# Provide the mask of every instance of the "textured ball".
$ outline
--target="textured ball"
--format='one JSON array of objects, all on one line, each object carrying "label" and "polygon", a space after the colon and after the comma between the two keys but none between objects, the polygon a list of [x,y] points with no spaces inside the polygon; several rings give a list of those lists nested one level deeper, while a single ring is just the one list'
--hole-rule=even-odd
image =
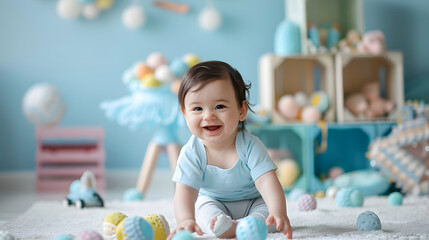
[{"label": "textured ball", "polygon": [[257,240],[265,240],[268,232],[267,231],[267,227],[264,221],[258,218],[249,216],[240,220],[239,221],[236,230],[236,234],[237,240],[250,240],[248,239]]},{"label": "textured ball", "polygon": [[[56,240],[73,240],[73,237],[71,235],[67,234],[62,234],[57,236],[53,239]],[[1,237],[0,238],[1,239],[3,240]]]},{"label": "textured ball", "polygon": [[153,52],[148,56],[146,60],[146,64],[151,68],[153,69],[157,69],[159,66],[168,64],[168,62],[164,56],[161,53],[157,52]]},{"label": "textured ball", "polygon": [[334,186],[331,186],[327,188],[326,192],[326,196],[331,199],[335,199],[336,195],[338,191],[338,188]]},{"label": "textured ball", "polygon": [[60,17],[64,19],[74,19],[79,17],[82,11],[82,5],[76,0],[59,0],[57,4],[57,12]]},{"label": "textured ball", "polygon": [[300,169],[298,165],[294,160],[290,159],[283,159],[285,160],[281,160],[278,164],[277,175],[281,185],[285,188],[291,187],[293,185],[300,174]]},{"label": "textured ball", "polygon": [[402,205],[403,201],[403,195],[401,193],[397,192],[392,192],[394,193],[389,194],[388,199],[388,204],[391,206],[398,206]]},{"label": "textured ball", "polygon": [[381,228],[381,222],[378,216],[373,212],[369,211],[365,211],[358,216],[356,224],[359,231],[367,231],[380,230]]},{"label": "textured ball", "polygon": [[142,193],[135,188],[130,188],[126,190],[123,195],[123,201],[128,202],[142,201],[143,200],[143,196]]},{"label": "textured ball", "polygon": [[315,91],[317,92],[313,92],[310,96],[310,104],[315,107],[322,113],[324,113],[329,107],[329,101],[328,97],[326,93],[322,91]]},{"label": "textured ball", "polygon": [[309,194],[305,194],[298,198],[297,202],[298,210],[303,211],[311,211],[315,209],[316,209],[317,205],[316,199],[311,195]]},{"label": "textured ball", "polygon": [[292,95],[285,95],[281,97],[278,102],[277,108],[279,112],[284,118],[289,119],[297,119],[299,113],[299,109],[300,109],[298,105],[295,101]]},{"label": "textured ball", "polygon": [[181,78],[189,68],[189,67],[181,58],[177,58],[173,60],[172,60],[170,64],[170,68],[173,73],[176,77]]},{"label": "textured ball", "polygon": [[36,125],[54,125],[58,123],[63,117],[66,111],[66,105],[58,89],[51,85],[47,84],[39,84],[30,88],[25,94],[23,99],[22,108],[23,112],[26,117],[28,121]]},{"label": "textured ball", "polygon": [[183,61],[190,67],[191,67],[201,62],[201,60],[194,54],[187,54],[183,57]]},{"label": "textured ball", "polygon": [[222,22],[222,17],[220,13],[215,9],[212,7],[206,7],[199,15],[199,24],[201,28],[207,31],[213,31],[217,29],[221,26]]},{"label": "textured ball", "polygon": [[80,233],[74,240],[103,240],[103,238],[100,234],[95,231],[91,230],[87,230],[85,231]]},{"label": "textured ball", "polygon": [[0,240],[15,240],[15,238],[12,234],[7,231],[0,230]]},{"label": "textured ball", "polygon": [[123,240],[150,240],[154,239],[154,232],[152,227],[147,221],[142,218],[138,216],[134,216],[136,217],[130,217],[124,220]]},{"label": "textured ball", "polygon": [[141,62],[137,64],[135,68],[135,74],[136,78],[140,79],[141,81],[146,75],[150,74],[153,74],[154,72],[153,68],[149,67],[146,63],[142,62]]},{"label": "textured ball", "polygon": [[116,238],[112,238],[108,240],[124,240],[128,239],[124,236],[124,227],[125,219],[127,219],[126,217],[124,220],[119,223],[116,230],[116,235],[115,233]]},{"label": "textured ball", "polygon": [[150,214],[145,216],[144,215],[144,219],[151,225],[154,232],[154,240],[165,240],[168,236],[170,233],[170,228],[168,223],[163,215],[159,214]]},{"label": "textured ball", "polygon": [[157,68],[156,69],[154,74],[156,79],[163,83],[168,83],[173,82],[176,78],[176,77],[172,71],[171,71],[169,66],[167,65],[162,65]]},{"label": "textured ball", "polygon": [[358,190],[354,188],[341,188],[337,193],[335,198],[337,206],[340,207],[360,207],[362,206],[364,201],[364,197],[362,193]]},{"label": "textured ball", "polygon": [[120,212],[112,212],[106,217],[105,218],[103,224],[103,236],[106,240],[110,239],[112,240],[116,239],[116,234],[118,227],[118,226],[123,220],[127,218],[127,215],[124,214]]},{"label": "textured ball", "polygon": [[312,106],[307,106],[303,108],[302,113],[302,121],[306,123],[316,123],[322,118],[321,113],[316,107]]},{"label": "textured ball", "polygon": [[142,7],[138,5],[134,5],[125,9],[122,15],[122,22],[124,26],[130,29],[136,29],[141,27],[144,23],[146,18]]},{"label": "textured ball", "polygon": [[302,189],[296,188],[297,189],[293,189],[287,196],[287,199],[291,201],[297,201],[302,195],[306,194],[306,191]]},{"label": "textured ball", "polygon": [[173,236],[172,240],[195,240],[195,239],[190,231],[183,230],[178,232]]}]

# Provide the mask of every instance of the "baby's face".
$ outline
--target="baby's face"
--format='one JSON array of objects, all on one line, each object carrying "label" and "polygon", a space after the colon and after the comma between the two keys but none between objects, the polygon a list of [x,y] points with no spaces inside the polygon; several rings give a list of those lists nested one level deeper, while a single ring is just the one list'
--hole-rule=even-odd
[{"label": "baby's face", "polygon": [[218,145],[221,144],[234,142],[236,133],[238,129],[238,125],[239,121],[244,121],[246,116],[248,107],[246,102],[243,102],[242,107],[239,106],[236,99],[234,90],[231,81],[229,80],[216,80],[209,83],[198,91],[194,91],[200,86],[193,87],[187,94],[184,101],[184,105],[181,109],[185,117],[188,126],[193,135],[201,139],[206,146],[212,144]]}]

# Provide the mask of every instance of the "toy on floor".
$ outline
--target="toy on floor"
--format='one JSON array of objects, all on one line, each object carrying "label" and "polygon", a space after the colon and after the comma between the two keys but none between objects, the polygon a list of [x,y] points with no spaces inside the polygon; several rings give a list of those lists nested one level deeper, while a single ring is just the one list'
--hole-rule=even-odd
[{"label": "toy on floor", "polygon": [[359,231],[367,231],[380,230],[381,228],[381,222],[378,216],[373,212],[369,211],[365,211],[358,216],[356,224]]},{"label": "toy on floor", "polygon": [[0,230],[0,240],[15,240],[15,238],[12,234],[7,231]]},{"label": "toy on floor", "polygon": [[335,200],[338,207],[359,207],[363,206],[364,201],[364,197],[363,195],[358,189],[350,187],[346,187],[348,188],[340,188],[336,195]]},{"label": "toy on floor", "polygon": [[143,126],[149,127],[154,130],[154,134],[151,139],[147,149],[136,186],[136,189],[144,195],[148,187],[151,176],[160,151],[165,147],[170,163],[172,171],[174,171],[179,153],[181,148],[177,131],[181,128],[186,128],[185,122],[180,110],[176,93],[180,79],[185,72],[192,66],[200,61],[198,57],[193,54],[187,54],[181,58],[174,59],[168,64],[166,58],[159,53],[153,53],[148,56],[146,61],[136,63],[124,72],[123,77],[123,82],[129,90],[131,94],[116,100],[106,100],[100,103],[100,108],[105,111],[106,118],[117,121],[120,125],[127,126],[133,130]]},{"label": "toy on floor", "polygon": [[298,188],[296,188],[292,190],[287,196],[287,200],[289,201],[293,201],[293,202],[298,200],[302,195],[306,194],[306,191],[302,189]]},{"label": "toy on floor", "polygon": [[152,213],[154,214],[149,214],[143,217],[148,223],[152,226],[154,234],[153,240],[164,240],[169,236],[170,232],[170,227],[164,216],[160,214],[158,214]]},{"label": "toy on floor", "polygon": [[85,171],[81,176],[80,180],[74,180],[70,186],[70,192],[66,198],[64,199],[64,203],[66,206],[75,205],[76,207],[81,209],[85,207],[103,207],[104,205],[103,199],[100,196],[96,191],[96,179],[94,174],[90,171]]},{"label": "toy on floor", "polygon": [[388,204],[391,206],[398,206],[402,205],[403,201],[403,195],[401,193],[397,192],[392,192],[394,193],[390,193],[388,197]]},{"label": "toy on floor", "polygon": [[123,201],[128,202],[132,202],[141,201],[143,200],[143,196],[141,192],[135,188],[130,188],[126,190],[123,195]]},{"label": "toy on floor", "polygon": [[126,219],[127,217],[128,216],[123,213],[119,212],[112,212],[104,219],[103,226],[103,236],[105,240],[116,240],[116,234],[118,227],[118,225]]},{"label": "toy on floor", "polygon": [[118,236],[121,234],[117,233],[117,239],[120,240],[137,240],[154,239],[154,232],[152,227],[147,221],[142,218],[138,216],[133,216],[135,217],[130,217],[125,219],[123,225],[122,237]]},{"label": "toy on floor", "polygon": [[74,238],[74,240],[103,240],[103,238],[98,232],[91,230],[88,230],[81,232],[79,235]]},{"label": "toy on floor", "polygon": [[317,206],[317,202],[315,198],[311,195],[309,194],[305,194],[301,196],[300,196],[297,201],[298,210],[301,211],[310,211],[315,210]]},{"label": "toy on floor", "polygon": [[173,236],[172,240],[195,240],[195,239],[190,231],[184,230],[178,232]]},{"label": "toy on floor", "polygon": [[74,239],[73,236],[72,236],[69,234],[62,234],[57,236],[53,239],[56,240],[72,240]]},{"label": "toy on floor", "polygon": [[250,216],[249,216],[239,220],[236,230],[236,234],[237,240],[246,240],[250,239],[255,240],[265,240],[267,236],[268,232],[267,227],[264,221],[258,218]]}]

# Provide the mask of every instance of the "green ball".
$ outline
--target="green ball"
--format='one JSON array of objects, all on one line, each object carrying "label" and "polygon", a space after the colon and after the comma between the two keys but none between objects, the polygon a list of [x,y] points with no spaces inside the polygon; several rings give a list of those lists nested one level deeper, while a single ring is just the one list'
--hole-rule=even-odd
[{"label": "green ball", "polygon": [[398,206],[402,205],[403,199],[403,197],[401,193],[397,192],[392,192],[394,193],[389,194],[388,199],[388,204],[391,206]]}]

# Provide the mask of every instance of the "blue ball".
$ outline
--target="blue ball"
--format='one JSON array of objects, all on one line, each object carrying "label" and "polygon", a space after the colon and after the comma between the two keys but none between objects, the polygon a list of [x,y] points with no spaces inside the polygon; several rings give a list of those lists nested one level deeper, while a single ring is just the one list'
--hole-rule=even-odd
[{"label": "blue ball", "polygon": [[53,239],[56,240],[73,240],[73,237],[71,235],[67,234],[62,234],[57,236]]},{"label": "blue ball", "polygon": [[381,223],[379,218],[375,213],[370,211],[366,211],[366,212],[361,213],[358,217],[356,224],[359,231],[367,231],[380,230],[381,228]]},{"label": "blue ball", "polygon": [[190,231],[184,230],[178,232],[173,236],[172,240],[195,240],[195,239]]},{"label": "blue ball", "polygon": [[264,221],[258,218],[249,216],[240,220],[239,221],[236,230],[236,234],[237,240],[246,240],[250,239],[255,240],[265,240],[268,232],[267,227]]},{"label": "blue ball", "polygon": [[170,64],[170,68],[173,73],[176,77],[182,77],[189,68],[189,67],[182,59],[178,58],[177,58],[173,60],[172,60]]},{"label": "blue ball", "polygon": [[358,189],[350,187],[346,187],[348,188],[341,188],[337,193],[335,199],[336,203],[338,207],[360,207],[362,206],[364,201],[364,197],[363,195]]},{"label": "blue ball", "polygon": [[124,225],[124,229],[123,234],[126,234],[128,240],[140,240],[153,239],[154,235],[154,232],[152,226],[146,220],[141,217],[137,216],[133,217],[130,217],[125,219]]},{"label": "blue ball", "polygon": [[123,196],[123,201],[128,202],[142,201],[143,200],[143,196],[138,190],[134,188],[131,188],[126,190]]},{"label": "blue ball", "polygon": [[394,206],[398,206],[402,205],[403,201],[403,197],[401,193],[397,192],[394,192],[390,194],[389,193],[388,200],[389,205]]}]

